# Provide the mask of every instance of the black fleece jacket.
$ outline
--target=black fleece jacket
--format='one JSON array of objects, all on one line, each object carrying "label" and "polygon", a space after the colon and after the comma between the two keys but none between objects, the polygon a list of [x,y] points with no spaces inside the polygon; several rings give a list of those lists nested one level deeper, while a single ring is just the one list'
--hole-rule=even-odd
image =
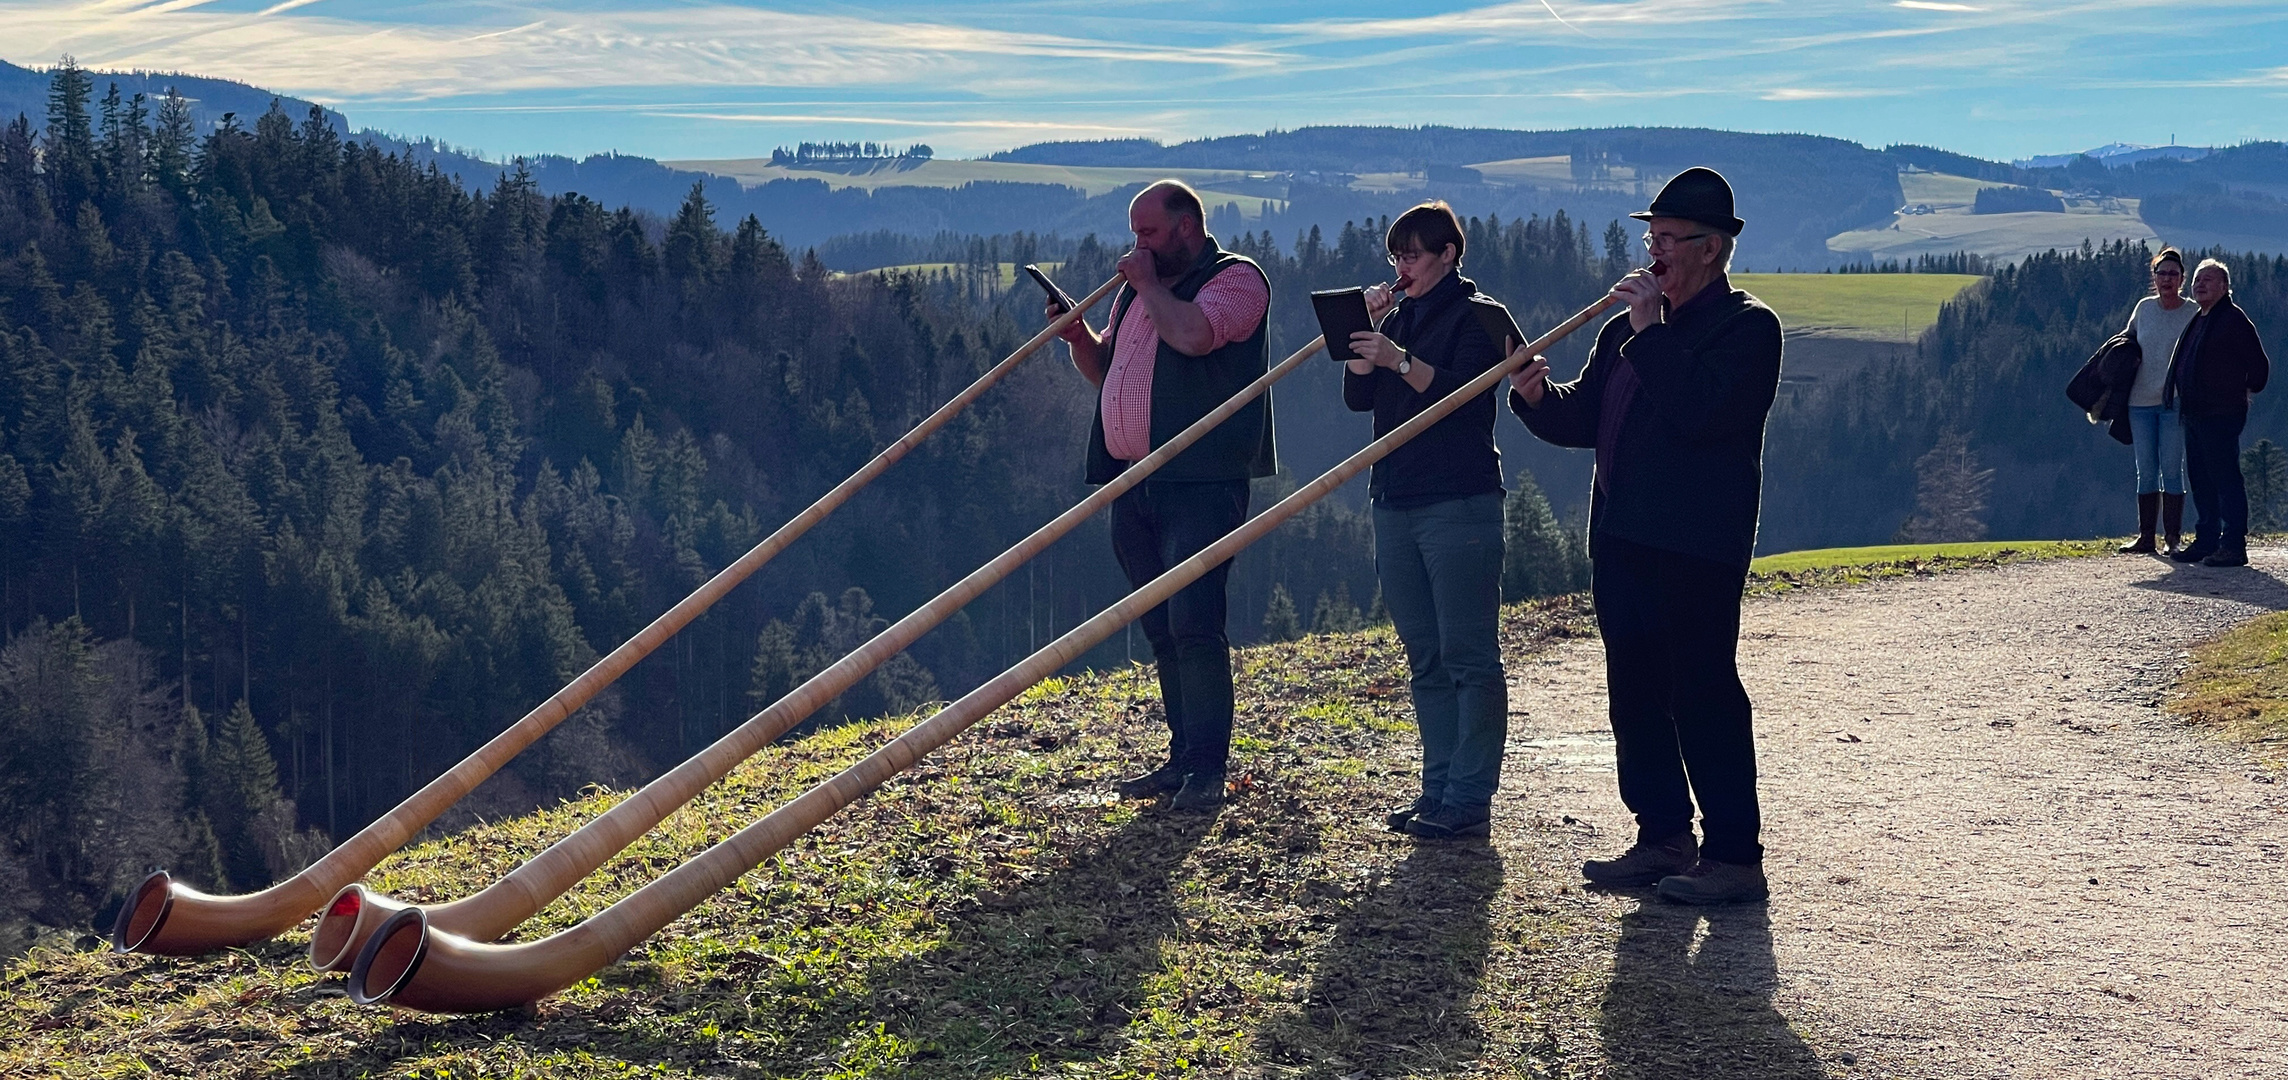
[{"label": "black fleece jacket", "polygon": [[2194,317],[2180,338],[2172,356],[2164,396],[2165,402],[2174,402],[2185,416],[2225,416],[2246,414],[2249,394],[2262,391],[2269,381],[2269,359],[2253,322],[2227,295],[2205,314]]},{"label": "black fleece jacket", "polygon": [[[1457,272],[1448,275],[1420,298],[1403,297],[1382,322],[1381,332],[1434,370],[1428,389],[1418,393],[1395,371],[1379,367],[1363,375],[1344,370],[1344,401],[1352,411],[1372,411],[1377,439],[1400,426],[1499,362],[1505,354],[1484,328],[1489,317],[1515,331],[1507,311]],[[1490,388],[1373,465],[1369,486],[1370,498],[1396,509],[1412,509],[1448,500],[1502,491],[1500,464],[1493,431],[1498,388]]]},{"label": "black fleece jacket", "polygon": [[1537,437],[1561,447],[1595,448],[1607,385],[1614,368],[1625,358],[1639,381],[1614,440],[1610,474],[1591,486],[1591,556],[1603,536],[1736,566],[1744,572],[1753,555],[1760,499],[1761,453],[1766,420],[1776,394],[1782,359],[1782,329],[1776,314],[1750,294],[1736,289],[1703,297],[1640,333],[1632,332],[1626,311],[1606,323],[1579,378],[1550,386],[1538,407],[1529,407],[1513,389],[1509,399],[1513,410]]}]

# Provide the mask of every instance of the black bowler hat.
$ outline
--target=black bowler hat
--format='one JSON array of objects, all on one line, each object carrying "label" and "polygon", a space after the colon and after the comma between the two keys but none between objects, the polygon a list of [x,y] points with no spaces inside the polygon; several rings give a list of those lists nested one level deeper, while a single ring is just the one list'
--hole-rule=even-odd
[{"label": "black bowler hat", "polygon": [[1666,184],[1647,210],[1630,214],[1633,219],[1646,220],[1657,217],[1669,217],[1690,220],[1719,229],[1731,236],[1738,236],[1744,227],[1744,221],[1735,215],[1733,190],[1722,175],[1707,167],[1692,167],[1676,175]]}]

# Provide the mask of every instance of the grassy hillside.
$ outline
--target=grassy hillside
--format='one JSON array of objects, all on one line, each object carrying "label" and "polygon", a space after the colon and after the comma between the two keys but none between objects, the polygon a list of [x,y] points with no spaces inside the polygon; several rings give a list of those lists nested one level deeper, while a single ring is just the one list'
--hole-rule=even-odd
[{"label": "grassy hillside", "polygon": [[[21,1036],[0,1043],[0,1075],[226,1077],[881,1077],[1474,1076],[1665,1076],[1685,1060],[1745,1080],[1768,1050],[1803,1038],[1776,1023],[1765,988],[1711,984],[1690,969],[1634,972],[1631,992],[1615,1000],[1613,954],[1637,899],[1582,891],[1560,834],[1586,827],[1525,811],[1500,846],[1417,844],[1381,828],[1381,811],[1412,797],[1419,761],[1406,706],[1403,654],[1387,628],[1242,651],[1234,801],[1212,821],[1109,798],[1109,783],[1165,744],[1147,668],[1045,683],[593,977],[529,1010],[455,1019],[356,1007],[301,962],[307,931],[244,950],[185,960],[119,956],[62,937],[38,945],[0,973],[0,1023]],[[526,925],[522,939],[562,930],[896,735],[912,717],[834,729],[767,750]],[[397,897],[431,903],[473,892],[620,797],[603,791],[547,811],[478,827],[398,853],[369,880]],[[2018,544],[1796,553],[1761,562],[1752,591],[1772,592],[2095,552],[2092,544]],[[1517,666],[1556,642],[1593,633],[1585,596],[1506,608],[1503,652]],[[1710,1031],[1722,1031],[1725,1064],[1707,1057]]]},{"label": "grassy hillside", "polygon": [[[1146,677],[1135,671],[1046,684],[593,978],[525,1013],[444,1019],[356,1007],[298,961],[306,935],[197,960],[164,960],[42,945],[0,977],[0,1022],[25,1035],[0,1047],[0,1075],[335,1076],[1161,1076],[1222,1074],[1245,1062],[1283,1063],[1295,1075],[1438,1073],[1499,1061],[1537,1072],[1595,1037],[1592,1012],[1617,925],[1570,886],[1563,867],[1495,856],[1484,846],[1419,846],[1381,829],[1380,812],[1411,797],[1417,764],[1397,646],[1386,630],[1245,651],[1233,804],[1213,821],[1110,800],[1109,781],[1159,750],[1165,738]],[[527,936],[560,930],[889,738],[903,722],[848,727],[771,749],[528,924]],[[604,794],[405,850],[373,876],[391,894],[430,902],[472,892],[616,798]],[[1505,621],[1512,656],[1585,629],[1586,605],[1571,599],[1511,609]]]},{"label": "grassy hillside", "polygon": [[1747,273],[1731,275],[1734,283],[1770,304],[1790,331],[1817,330],[1844,337],[1895,342],[1911,342],[1936,321],[1941,306],[1981,278],[1976,275],[1930,274],[1789,274]]}]

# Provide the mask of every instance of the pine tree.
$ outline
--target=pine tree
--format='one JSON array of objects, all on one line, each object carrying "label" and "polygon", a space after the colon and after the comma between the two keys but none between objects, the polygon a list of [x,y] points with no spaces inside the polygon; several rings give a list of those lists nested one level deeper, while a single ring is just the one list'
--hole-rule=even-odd
[{"label": "pine tree", "polygon": [[1362,626],[1363,618],[1350,593],[1347,581],[1337,582],[1333,591],[1321,590],[1316,603],[1311,624],[1311,634],[1337,634],[1354,632]]},{"label": "pine tree", "polygon": [[1504,501],[1504,540],[1502,590],[1504,600],[1515,601],[1578,591],[1588,586],[1589,567],[1582,541],[1558,522],[1530,471],[1520,468],[1515,474],[1513,487]]},{"label": "pine tree", "polygon": [[66,215],[95,197],[100,187],[95,141],[88,108],[92,95],[92,77],[67,54],[52,71],[47,125],[43,139],[43,165],[47,173],[51,204]]},{"label": "pine tree", "polygon": [[1302,629],[1295,604],[1283,583],[1273,583],[1263,619],[1263,635],[1265,640],[1277,642],[1294,640],[1302,636]]},{"label": "pine tree", "polygon": [[2240,463],[2249,505],[2247,528],[2250,533],[2276,533],[2288,527],[2288,453],[2268,438],[2260,438],[2243,452]]},{"label": "pine tree", "polygon": [[267,737],[245,700],[240,698],[220,723],[210,740],[204,782],[207,815],[223,845],[224,865],[234,885],[245,887],[267,880],[268,868],[259,821],[280,798],[277,769]]}]

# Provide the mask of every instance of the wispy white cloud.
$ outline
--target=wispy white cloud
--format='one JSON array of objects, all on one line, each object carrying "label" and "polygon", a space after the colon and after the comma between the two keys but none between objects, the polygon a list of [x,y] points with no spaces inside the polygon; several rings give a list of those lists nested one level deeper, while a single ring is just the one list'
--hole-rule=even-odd
[{"label": "wispy white cloud", "polygon": [[[69,52],[89,66],[197,71],[271,87],[465,142],[531,148],[532,132],[616,132],[611,144],[647,153],[658,133],[716,131],[741,144],[812,126],[946,133],[929,141],[955,153],[1061,132],[1195,134],[1330,122],[1466,123],[1517,126],[1679,122],[1932,140],[1918,125],[1974,120],[1973,105],[2040,99],[2115,131],[2152,104],[2118,95],[2160,75],[2144,57],[2159,42],[2197,87],[2288,90],[2288,7],[2275,0],[2206,0],[2195,6],[2124,0],[1488,0],[1445,10],[1397,9],[1384,0],[1169,0],[1147,11],[1022,0],[990,6],[929,4],[910,0],[480,0],[455,4],[335,0],[0,0],[0,56],[39,63]],[[687,141],[655,149],[676,156],[719,156],[720,149]],[[1868,131],[1879,115],[1914,131]]]},{"label": "wispy white cloud", "polygon": [[1266,69],[1282,61],[1278,50],[1252,44],[1162,45],[927,21],[770,10],[723,3],[658,9],[599,11],[512,5],[478,8],[472,16],[506,16],[493,24],[442,25],[382,17],[355,19],[326,14],[280,16],[315,0],[288,0],[250,15],[190,10],[213,0],[169,0],[131,11],[27,2],[0,3],[0,24],[9,25],[13,46],[36,58],[73,53],[84,63],[97,66],[197,70],[331,99],[634,85],[834,86],[993,81],[1011,66],[1042,60],[1137,65]]}]

